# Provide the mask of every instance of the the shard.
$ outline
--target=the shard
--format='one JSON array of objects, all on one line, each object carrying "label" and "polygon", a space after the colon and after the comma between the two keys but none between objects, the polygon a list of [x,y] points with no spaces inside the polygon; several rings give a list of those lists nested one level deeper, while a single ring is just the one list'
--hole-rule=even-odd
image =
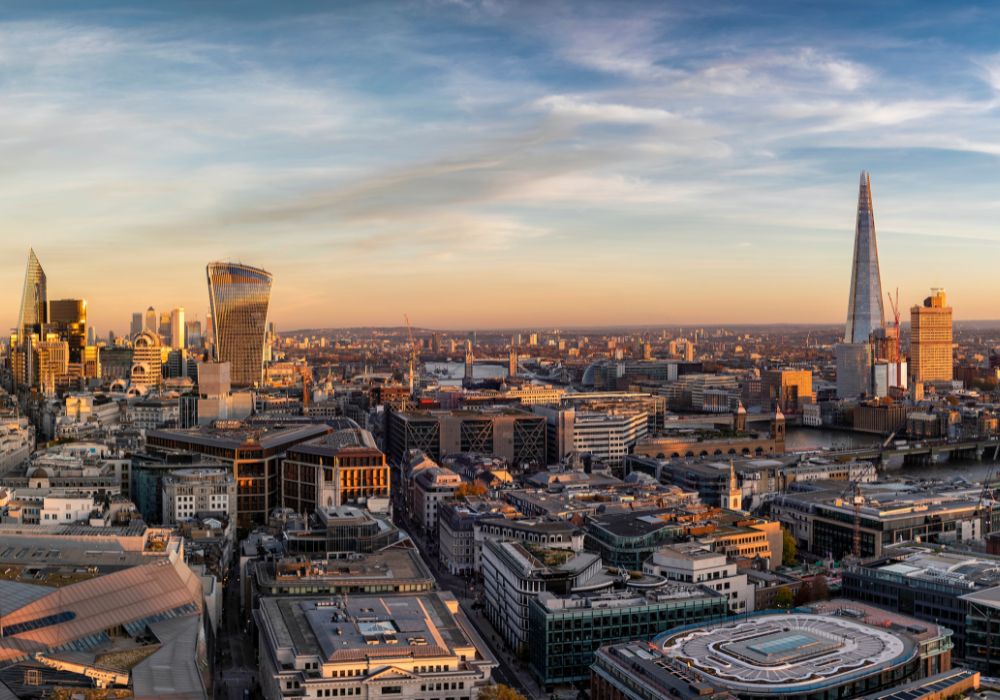
[{"label": "the shard", "polygon": [[872,202],[870,176],[866,170],[861,172],[848,313],[844,339],[844,343],[867,343],[872,332],[884,328],[884,312]]},{"label": "the shard", "polygon": [[17,328],[18,338],[23,343],[32,333],[40,335],[43,327],[47,322],[47,303],[46,276],[32,248],[29,252]]}]

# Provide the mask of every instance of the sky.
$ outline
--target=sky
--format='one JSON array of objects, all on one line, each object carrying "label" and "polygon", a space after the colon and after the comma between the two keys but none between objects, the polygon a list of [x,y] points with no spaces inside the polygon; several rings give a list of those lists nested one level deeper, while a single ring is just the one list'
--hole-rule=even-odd
[{"label": "sky", "polygon": [[870,170],[883,283],[907,307],[943,285],[959,319],[1000,319],[1000,282],[990,262],[1000,248],[1000,9],[988,3],[530,2],[415,0],[408,2],[0,2],[0,324],[14,326],[29,246],[34,248],[47,274],[50,298],[85,297],[96,329],[126,332],[132,310],[185,306],[188,319],[203,318],[208,306],[204,268],[209,260],[238,260],[274,273],[270,318],[279,329],[401,324],[406,313],[416,326],[443,328],[543,327],[583,325],[843,322],[846,315],[859,172]]}]

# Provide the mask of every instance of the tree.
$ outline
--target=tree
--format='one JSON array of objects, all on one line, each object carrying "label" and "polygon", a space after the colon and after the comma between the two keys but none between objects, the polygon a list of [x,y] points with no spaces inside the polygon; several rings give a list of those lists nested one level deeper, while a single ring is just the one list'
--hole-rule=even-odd
[{"label": "tree", "polygon": [[795,595],[794,601],[796,606],[806,605],[814,600],[813,590],[810,579],[803,579]]},{"label": "tree", "polygon": [[776,595],[776,604],[778,608],[790,608],[794,602],[794,595],[789,587],[785,586],[785,587],[780,588]]},{"label": "tree", "polygon": [[481,482],[475,481],[477,482],[464,482],[457,487],[453,494],[454,498],[460,498],[474,496],[476,497],[485,495],[487,491],[486,487]]},{"label": "tree", "polygon": [[795,538],[787,528],[782,528],[782,543],[783,547],[782,556],[782,566],[795,566],[797,558],[797,544]]},{"label": "tree", "polygon": [[478,695],[478,700],[528,700],[524,695],[509,687],[503,684],[496,684],[481,688]]},{"label": "tree", "polygon": [[814,601],[825,600],[829,598],[829,590],[828,583],[825,576],[822,574],[818,574],[813,578],[812,585],[812,596]]}]

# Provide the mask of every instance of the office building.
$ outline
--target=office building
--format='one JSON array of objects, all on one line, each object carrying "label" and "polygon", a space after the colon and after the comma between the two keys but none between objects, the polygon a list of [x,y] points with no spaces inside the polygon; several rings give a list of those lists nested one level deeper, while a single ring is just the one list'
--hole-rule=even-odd
[{"label": "office building", "polygon": [[218,420],[244,420],[252,414],[254,408],[253,395],[250,391],[233,392],[231,381],[231,364],[227,362],[199,362],[196,366],[198,387],[197,391],[198,395],[195,404],[195,414],[193,423],[201,425],[209,425]]},{"label": "office building", "polygon": [[562,549],[578,554],[584,550],[584,530],[569,520],[556,519],[507,517],[495,516],[479,519],[473,523],[473,531],[474,553],[473,566],[476,571],[481,571],[483,544],[489,540],[499,540],[519,542],[527,546],[535,546],[553,549]]},{"label": "office building", "polygon": [[227,520],[235,520],[237,515],[237,486],[231,470],[210,468],[173,470],[162,481],[163,494],[162,501],[162,524],[172,526],[178,523],[198,517],[223,517]]},{"label": "office building", "polygon": [[152,389],[161,387],[163,383],[162,365],[163,361],[162,344],[158,334],[147,329],[133,339],[132,360],[129,376],[131,385],[147,389]]},{"label": "office building", "polygon": [[463,482],[459,476],[451,470],[443,467],[434,466],[417,472],[413,478],[412,487],[413,491],[412,508],[410,515],[414,522],[426,533],[436,533],[439,512],[443,503],[452,499],[456,491]]},{"label": "office building", "polygon": [[862,171],[860,180],[848,313],[843,342],[851,344],[868,343],[872,333],[883,328],[885,323],[876,234],[874,220],[870,176],[867,171]]},{"label": "office building", "polygon": [[47,333],[57,334],[58,338],[67,342],[69,354],[69,362],[75,364],[82,364],[84,349],[87,344],[87,301],[80,299],[51,300],[49,307],[49,319],[46,325]]},{"label": "office building", "polygon": [[131,319],[129,336],[133,337],[141,333],[144,327],[144,316],[142,312],[133,312]]},{"label": "office building", "polygon": [[288,449],[282,468],[282,504],[300,513],[308,513],[319,507],[332,508],[343,505],[364,505],[372,499],[388,499],[390,495],[389,467],[382,452],[378,449],[371,434],[347,419],[340,419],[343,423],[353,425],[293,446]]},{"label": "office building", "polygon": [[630,510],[625,512],[608,512],[595,515],[587,519],[585,545],[588,550],[597,552],[606,563],[616,567],[620,566],[630,570],[640,570],[644,563],[663,542],[670,540],[681,534],[682,529],[676,521],[659,510],[635,512]]},{"label": "office building", "polygon": [[286,509],[276,511],[276,518],[272,518],[269,524],[273,527],[280,525],[286,552],[291,556],[303,556],[312,559],[341,559],[355,553],[369,554],[383,549],[401,540],[401,534],[386,516],[373,514],[370,510],[349,506],[319,507],[311,514],[302,515]]},{"label": "office building", "polygon": [[170,316],[170,347],[174,349],[182,349],[186,348],[186,335],[185,312],[184,307],[172,309]]},{"label": "office building", "polygon": [[523,654],[528,651],[529,611],[530,600],[544,591],[565,595],[586,592],[591,594],[612,589],[615,579],[607,573],[599,555],[588,552],[580,553],[517,542],[487,539],[484,543],[482,555],[483,599],[486,617],[515,654]]},{"label": "office building", "polygon": [[530,600],[529,607],[529,663],[532,671],[542,686],[549,689],[558,684],[580,683],[588,681],[595,652],[602,646],[638,639],[645,639],[679,626],[697,624],[725,617],[728,613],[726,597],[703,586],[694,584],[656,582],[651,590],[622,590],[606,592],[591,596],[561,596],[545,591]]},{"label": "office building", "polygon": [[217,362],[229,362],[231,366],[231,378],[233,386],[248,387],[261,385],[266,324],[272,278],[271,274],[261,269],[237,263],[214,262],[207,265],[206,271],[213,328],[214,358]]},{"label": "office building", "polygon": [[420,450],[433,460],[439,460],[444,455],[460,452],[476,452],[503,458],[513,467],[540,467],[546,465],[546,418],[519,410],[498,408],[475,411],[393,411],[388,414],[386,433],[387,456],[395,464],[403,463],[407,451],[414,449]]},{"label": "office building", "polygon": [[953,343],[952,308],[948,306],[945,289],[935,288],[930,296],[924,299],[923,304],[912,306],[911,312],[910,369],[913,382],[947,382],[953,380]]},{"label": "office building", "polygon": [[489,684],[492,668],[497,665],[486,648],[477,647],[477,638],[456,599],[448,593],[422,593],[409,595],[357,596],[332,598],[262,598],[253,615],[259,632],[259,682],[264,700],[278,700],[289,697],[324,698],[389,698],[412,700],[476,698],[480,687]]},{"label": "office building", "polygon": [[642,570],[646,575],[662,577],[667,580],[704,586],[722,595],[726,603],[723,614],[745,614],[755,611],[755,600],[754,585],[749,582],[747,574],[738,570],[737,564],[725,554],[711,550],[708,546],[699,542],[679,542],[661,546],[643,563]]},{"label": "office building", "polygon": [[872,349],[870,343],[872,338],[883,332],[885,324],[876,235],[874,221],[870,180],[869,173],[862,171],[859,192],[848,311],[843,342],[835,347],[837,366],[837,398],[851,398],[872,393]]},{"label": "office building", "polygon": [[145,317],[145,322],[144,329],[158,335],[158,316],[153,306],[151,306],[146,310]]},{"label": "office building", "polygon": [[[778,612],[661,633],[650,643],[612,645],[599,650],[593,667],[592,693],[595,700],[649,700],[676,697],[759,699],[848,698],[898,697],[892,693],[882,696],[873,693],[898,689],[905,684],[922,679],[935,679],[951,670],[951,636],[948,628],[847,600],[836,600],[811,606],[808,611]],[[919,692],[899,697],[943,697],[937,695],[923,696]]]},{"label": "office building", "polygon": [[16,332],[16,347],[12,342],[12,366],[15,384],[22,387],[37,386],[37,357],[35,345],[39,339],[43,337],[43,328],[48,319],[47,278],[33,250],[29,250],[29,256],[26,268]]},{"label": "office building", "polygon": [[55,335],[51,335],[48,339],[38,342],[35,347],[35,354],[37,358],[37,383],[42,394],[46,396],[54,396],[60,387],[67,379],[69,370],[69,347],[67,341],[58,339]]},{"label": "office building", "polygon": [[[991,558],[978,558],[968,553],[914,545],[897,548],[881,558],[851,564],[845,568],[842,577],[842,592],[844,597],[947,626],[953,631],[954,655],[963,660],[967,654],[967,619],[970,613],[968,595],[978,593],[998,599],[1000,580],[998,573],[999,560]],[[1000,668],[999,657],[991,667],[982,666],[978,669],[991,674]]]},{"label": "office building", "polygon": [[813,379],[811,370],[778,369],[765,371],[761,378],[761,390],[768,409],[778,407],[785,414],[797,415],[801,413],[804,406],[811,403],[816,399],[813,390]]},{"label": "office building", "polygon": [[263,524],[271,510],[280,505],[279,480],[280,470],[288,448],[329,432],[330,428],[326,425],[308,424],[255,428],[235,423],[213,427],[205,426],[188,429],[147,431],[146,442],[149,448],[198,453],[223,462],[230,468],[238,484],[237,518],[238,526],[244,529],[254,524]]}]

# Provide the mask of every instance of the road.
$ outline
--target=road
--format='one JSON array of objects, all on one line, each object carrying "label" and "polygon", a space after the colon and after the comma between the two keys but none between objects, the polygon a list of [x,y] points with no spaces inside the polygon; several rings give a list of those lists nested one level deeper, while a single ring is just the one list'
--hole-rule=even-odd
[{"label": "road", "polygon": [[508,650],[505,643],[496,633],[492,625],[479,611],[472,608],[476,600],[474,591],[466,580],[447,571],[440,564],[436,556],[429,554],[426,542],[410,521],[400,515],[402,509],[396,509],[396,519],[405,527],[431,569],[441,589],[451,591],[458,600],[466,616],[475,627],[499,664],[493,672],[494,679],[498,682],[516,689],[527,697],[540,699],[547,697],[535,680],[527,666]]},{"label": "road", "polygon": [[217,643],[215,700],[243,700],[245,691],[256,692],[257,660],[253,640],[245,631],[240,607],[238,569],[234,560],[225,586],[222,611],[223,619],[222,628]]}]

